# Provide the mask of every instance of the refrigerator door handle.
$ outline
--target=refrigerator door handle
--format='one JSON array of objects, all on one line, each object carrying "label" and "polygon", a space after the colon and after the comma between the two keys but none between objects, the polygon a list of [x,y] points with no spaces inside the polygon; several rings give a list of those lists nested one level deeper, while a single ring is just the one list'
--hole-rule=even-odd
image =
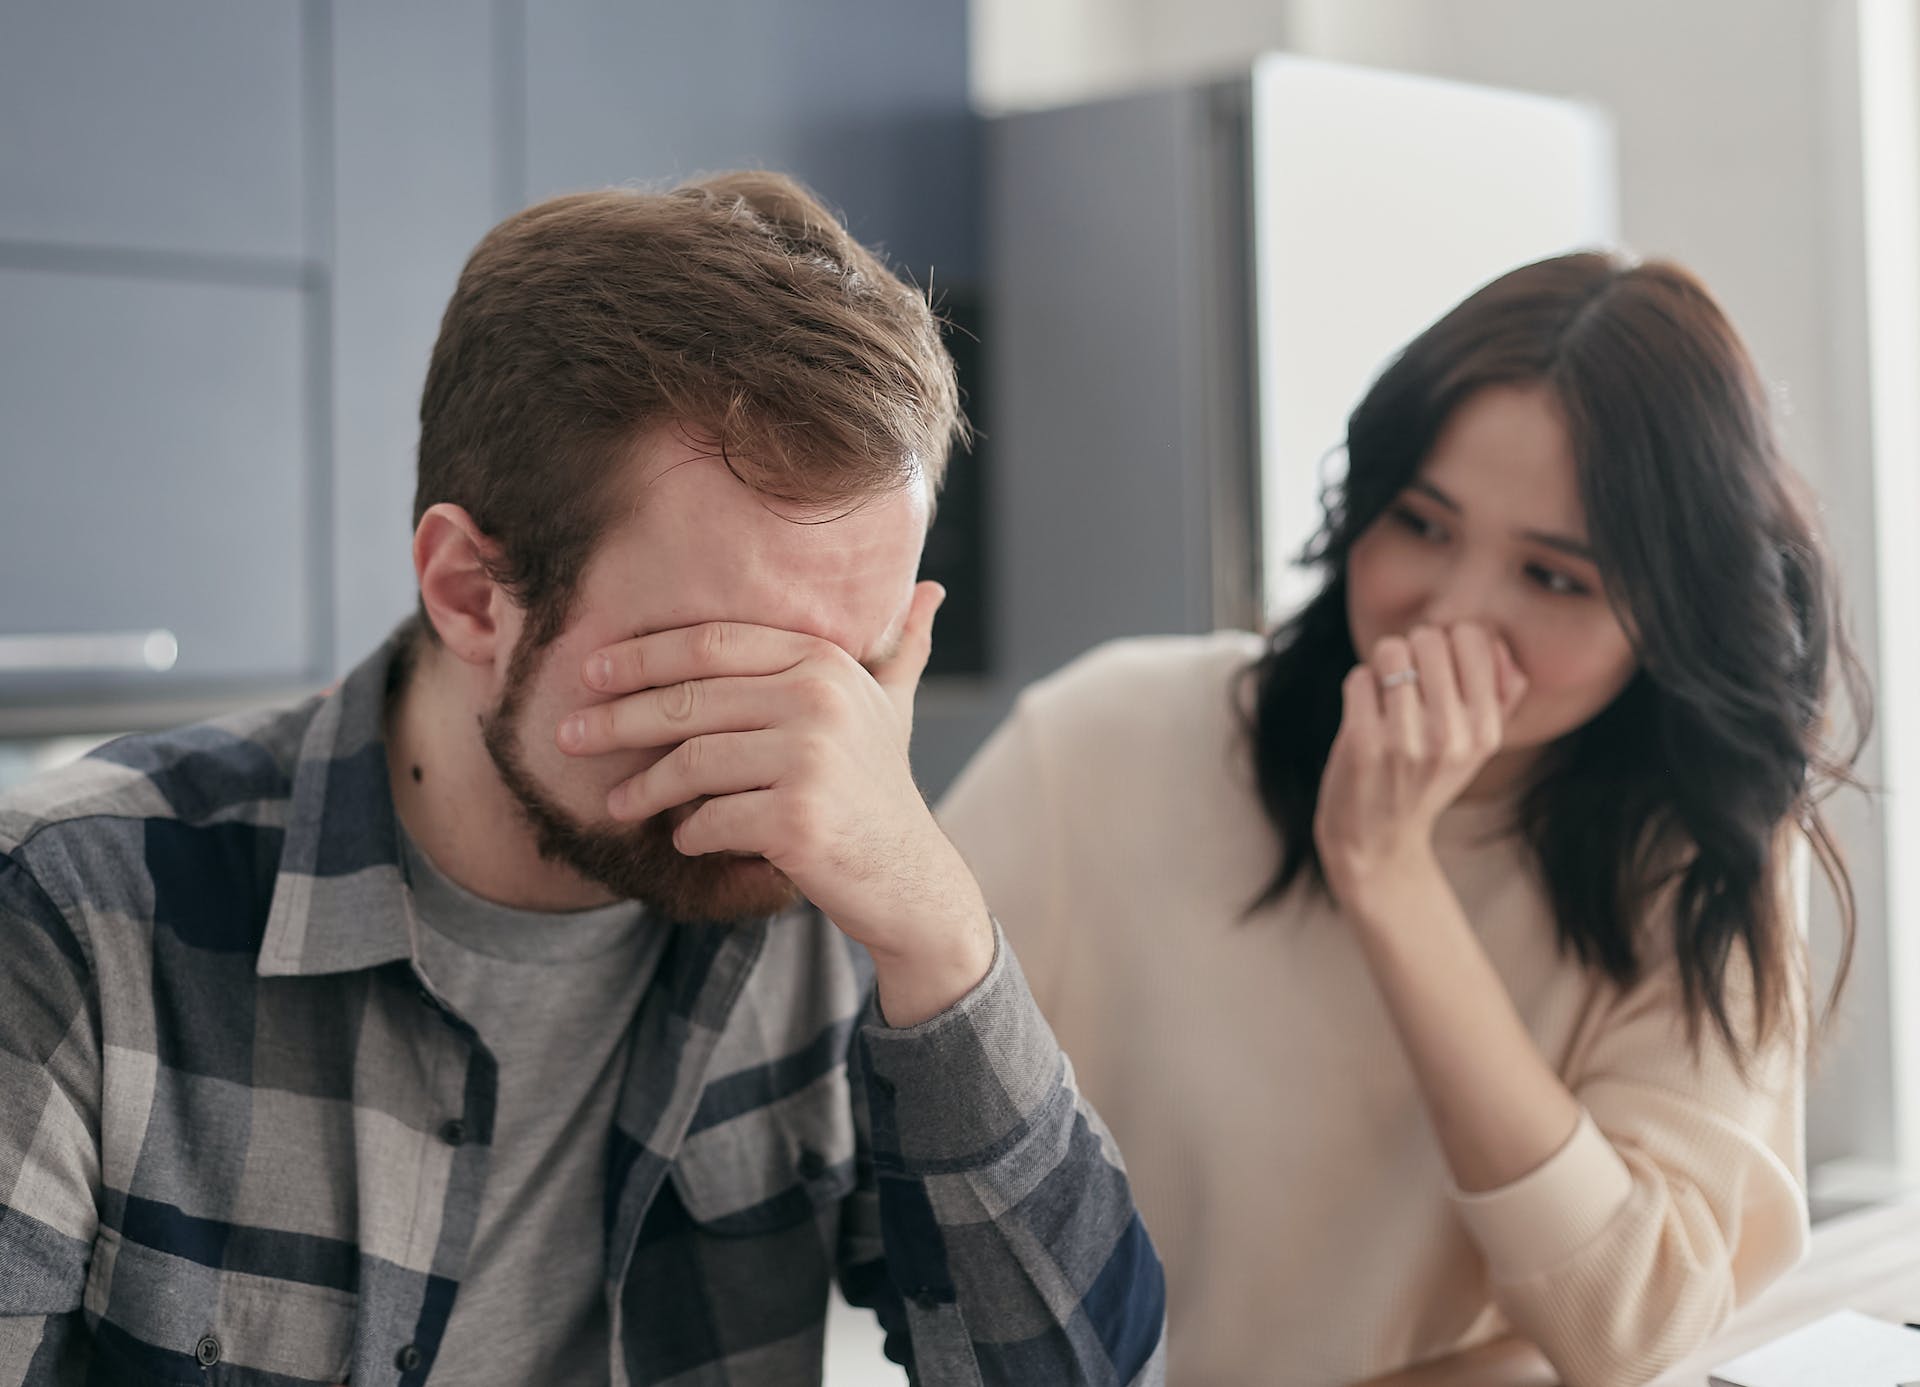
[{"label": "refrigerator door handle", "polygon": [[134,671],[164,673],[174,669],[179,657],[179,642],[170,630],[158,628],[147,631],[0,635],[0,674]]}]

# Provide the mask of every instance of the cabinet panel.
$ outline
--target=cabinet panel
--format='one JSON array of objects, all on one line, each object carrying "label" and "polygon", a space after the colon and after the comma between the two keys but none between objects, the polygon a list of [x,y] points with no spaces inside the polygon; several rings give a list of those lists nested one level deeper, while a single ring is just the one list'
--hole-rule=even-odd
[{"label": "cabinet panel", "polygon": [[304,236],[302,28],[299,0],[175,0],[153,5],[84,0],[22,0],[9,6],[0,34],[0,239],[182,253],[300,258],[308,253]]},{"label": "cabinet panel", "polygon": [[416,587],[409,555],[419,408],[425,373],[441,319],[467,254],[506,206],[499,148],[506,140],[497,108],[496,77],[503,64],[494,19],[501,9],[458,0],[337,0],[332,15],[334,195],[332,335],[333,660],[335,669],[349,668],[414,607]]},{"label": "cabinet panel", "polygon": [[803,6],[752,0],[713,0],[697,5],[635,6],[620,0],[551,0],[527,7],[527,172],[532,197],[633,180],[664,182],[719,169],[762,165],[794,173],[847,215],[854,234],[902,258],[923,281],[931,268],[937,283],[971,280],[978,273],[977,127],[967,105],[965,5],[955,0],[903,5],[887,0],[816,0]]},{"label": "cabinet panel", "polygon": [[69,667],[44,674],[0,670],[0,702],[39,701],[48,693],[98,685],[152,692],[215,680],[300,679],[311,667],[308,498],[309,452],[304,361],[305,295],[300,289],[193,284],[111,276],[0,270],[0,317],[17,343],[0,378],[0,419],[7,420],[0,466],[0,638],[170,630],[178,640],[177,662],[166,672],[78,672],[71,666],[101,663],[54,647],[50,660]]}]

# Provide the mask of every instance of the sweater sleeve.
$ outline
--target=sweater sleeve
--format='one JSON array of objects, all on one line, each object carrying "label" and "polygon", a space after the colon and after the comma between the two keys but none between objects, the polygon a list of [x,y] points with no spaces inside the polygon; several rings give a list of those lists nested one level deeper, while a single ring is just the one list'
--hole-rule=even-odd
[{"label": "sweater sleeve", "polygon": [[1798,1035],[1778,1038],[1751,1056],[1744,1077],[1732,1051],[1708,1028],[1696,1047],[1685,1034],[1678,973],[1668,964],[1616,999],[1578,1058],[1569,1083],[1585,1112],[1564,1146],[1530,1173],[1499,1189],[1472,1195],[1454,1191],[1456,1208],[1487,1259],[1499,1307],[1518,1329],[1542,1347],[1570,1387],[1643,1382],[1701,1345],[1735,1308],[1791,1267],[1806,1249],[1807,1212],[1801,1178],[1804,1131],[1804,1047]]}]

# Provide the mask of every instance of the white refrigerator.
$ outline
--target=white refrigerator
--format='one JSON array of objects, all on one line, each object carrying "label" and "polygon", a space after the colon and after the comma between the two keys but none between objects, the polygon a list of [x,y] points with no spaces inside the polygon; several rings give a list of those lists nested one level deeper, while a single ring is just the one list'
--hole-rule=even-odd
[{"label": "white refrigerator", "polygon": [[1098,641],[1121,634],[1255,626],[1305,595],[1293,560],[1318,526],[1320,486],[1337,466],[1346,416],[1378,368],[1405,340],[1477,285],[1526,260],[1615,238],[1615,179],[1610,125],[1597,109],[1568,101],[1272,54],[1233,80],[996,118],[987,123],[986,442],[994,700]]}]

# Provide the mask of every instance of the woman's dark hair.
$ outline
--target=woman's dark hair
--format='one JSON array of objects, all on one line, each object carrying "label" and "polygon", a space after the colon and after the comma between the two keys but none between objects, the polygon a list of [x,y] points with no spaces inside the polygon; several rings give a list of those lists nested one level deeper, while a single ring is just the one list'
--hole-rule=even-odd
[{"label": "woman's dark hair", "polygon": [[[1312,829],[1320,780],[1341,718],[1341,680],[1357,661],[1347,618],[1346,563],[1354,543],[1412,483],[1449,416],[1474,393],[1492,385],[1545,384],[1564,413],[1596,561],[1637,656],[1638,671],[1612,705],[1549,749],[1518,805],[1518,824],[1541,870],[1563,949],[1623,986],[1639,977],[1646,943],[1636,931],[1662,893],[1672,891],[1672,942],[1693,1040],[1708,1021],[1742,1058],[1779,1025],[1795,1023],[1803,957],[1784,888],[1784,857],[1793,828],[1807,836],[1840,904],[1843,945],[1830,999],[1838,995],[1851,959],[1856,918],[1851,883],[1819,803],[1835,784],[1846,783],[1869,717],[1865,681],[1839,621],[1831,569],[1798,484],[1778,450],[1766,393],[1745,346],[1704,286],[1676,265],[1584,252],[1527,265],[1484,286],[1420,334],[1382,372],[1348,420],[1346,476],[1327,493],[1325,526],[1305,557],[1326,570],[1327,584],[1297,616],[1276,631],[1254,668],[1250,725],[1260,797],[1282,843],[1278,868],[1259,904],[1275,900],[1302,880],[1325,890]],[[1851,700],[1855,736],[1843,754],[1823,744],[1828,686],[1837,680]],[[1727,968],[1738,947],[1752,966],[1752,1015],[1736,1020]]]}]

